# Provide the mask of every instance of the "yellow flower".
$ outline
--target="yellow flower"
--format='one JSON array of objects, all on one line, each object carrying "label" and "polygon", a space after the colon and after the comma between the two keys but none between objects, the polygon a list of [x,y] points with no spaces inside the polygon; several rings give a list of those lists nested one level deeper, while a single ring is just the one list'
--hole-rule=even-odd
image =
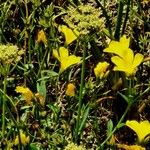
[{"label": "yellow flower", "polygon": [[114,67],[114,71],[121,71],[125,72],[127,76],[131,76],[135,75],[137,68],[141,63],[143,60],[144,56],[142,54],[138,53],[134,56],[134,55],[133,51],[129,48],[129,39],[126,38],[126,36],[125,36],[121,37],[121,38],[119,42],[115,41],[110,42],[110,44],[108,48],[104,49],[104,52],[112,53],[117,55],[118,56],[113,56],[111,59],[111,60],[116,66]]},{"label": "yellow flower", "polygon": [[69,56],[68,48],[67,50],[65,47],[60,47],[59,49],[59,53],[55,48],[53,51],[53,56],[58,59],[58,60],[60,63],[61,64],[60,73],[62,72],[72,65],[73,65],[80,62],[81,58],[82,57],[78,57],[74,55],[71,55]]},{"label": "yellow flower", "polygon": [[25,100],[27,104],[30,104],[33,97],[33,95],[30,89],[26,87],[26,88],[22,86],[17,86],[15,91],[18,93],[21,93]]},{"label": "yellow flower", "polygon": [[[30,137],[25,135],[21,129],[20,133],[20,137],[22,145],[26,146],[29,142],[30,141]],[[15,139],[14,144],[17,145],[19,144],[19,136],[17,135]]]},{"label": "yellow flower", "polygon": [[127,76],[131,76],[135,75],[136,71],[137,71],[137,67],[140,65],[143,60],[144,56],[141,54],[139,54],[139,53],[134,56],[133,51],[131,52],[133,53],[129,53],[131,54],[127,56],[129,57],[125,57],[128,59],[124,59],[118,56],[113,56],[111,59],[111,60],[116,66],[114,67],[114,71],[121,71],[125,72]]},{"label": "yellow flower", "polygon": [[61,33],[62,31],[65,37],[65,41],[67,45],[68,45],[74,41],[75,40],[76,40],[79,35],[79,32],[76,30],[75,29],[73,30],[64,25],[60,25],[62,26],[59,26],[59,30]]},{"label": "yellow flower", "polygon": [[129,145],[121,144],[117,144],[117,147],[125,150],[147,150],[145,148],[137,145]]},{"label": "yellow flower", "polygon": [[99,76],[100,79],[104,78],[108,75],[109,71],[108,68],[110,64],[106,62],[99,62],[95,68],[94,69],[95,76],[98,78]]},{"label": "yellow flower", "polygon": [[75,96],[75,88],[76,88],[74,84],[70,83],[67,85],[66,94],[66,95],[71,96],[69,97]]},{"label": "yellow flower", "polygon": [[104,52],[112,53],[117,55],[123,58],[126,57],[123,55],[126,55],[126,51],[130,50],[128,51],[132,50],[130,49],[129,48],[130,39],[128,37],[127,39],[125,35],[121,37],[120,40],[121,41],[111,41],[109,45],[109,47],[104,49]]},{"label": "yellow flower", "polygon": [[37,38],[37,43],[43,42],[47,47],[47,40],[44,30],[40,30],[38,33]]},{"label": "yellow flower", "polygon": [[130,128],[137,134],[139,143],[140,143],[146,139],[144,139],[149,133],[150,135],[150,125],[149,121],[145,120],[145,121],[138,122],[134,120],[130,121],[128,120],[126,123],[126,125]]}]

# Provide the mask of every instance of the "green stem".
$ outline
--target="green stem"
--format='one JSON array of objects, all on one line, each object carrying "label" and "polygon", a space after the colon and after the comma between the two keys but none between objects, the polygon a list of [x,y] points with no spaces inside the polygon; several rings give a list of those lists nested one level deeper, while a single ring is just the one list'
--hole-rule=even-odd
[{"label": "green stem", "polygon": [[122,22],[123,10],[124,4],[123,0],[120,0],[118,9],[117,22],[115,30],[114,37],[116,40],[119,40],[120,36],[120,30]]},{"label": "green stem", "polygon": [[3,96],[3,102],[2,109],[3,107],[2,112],[2,137],[4,140],[5,132],[5,112],[6,98],[6,93],[7,79],[7,75],[5,75],[4,78],[4,85],[3,90],[5,94]]},{"label": "green stem", "polygon": [[48,49],[49,50],[47,47],[45,54],[44,55],[41,63],[37,74],[37,78],[38,78],[40,74],[44,64],[44,61],[48,53]]},{"label": "green stem", "polygon": [[123,35],[125,30],[128,18],[130,8],[130,4],[131,0],[128,0],[127,3],[126,15],[124,21],[122,31],[122,35]]},{"label": "green stem", "polygon": [[126,109],[124,113],[115,127],[111,133],[110,135],[109,133],[109,135],[105,140],[97,149],[98,150],[102,148],[107,141],[111,138],[115,131],[119,128],[123,121],[130,108],[131,105],[129,104]]},{"label": "green stem", "polygon": [[20,150],[22,150],[22,145],[21,140],[19,127],[17,122],[11,112],[8,106],[6,105],[7,112],[9,113],[12,120],[13,121],[15,126],[16,126],[18,134],[19,139],[19,143],[18,148]]},{"label": "green stem", "polygon": [[79,139],[78,130],[79,132],[79,125],[81,113],[82,104],[83,92],[84,83],[85,69],[85,64],[86,50],[86,45],[85,47],[86,43],[84,43],[83,55],[82,66],[81,77],[81,81],[79,95],[79,103],[77,115],[76,125],[75,134],[75,142],[77,143]]},{"label": "green stem", "polygon": [[17,119],[15,120],[19,121],[19,115],[16,107],[12,99],[10,99],[12,98],[8,96],[4,91],[0,89],[0,91],[4,96],[5,94],[5,97],[8,101],[9,99],[9,101],[13,107],[16,113],[16,114],[17,118],[16,116]]},{"label": "green stem", "polygon": [[112,29],[110,22],[110,15],[109,17],[105,8],[104,7],[106,6],[103,7],[101,3],[100,4],[100,0],[96,0],[97,5],[101,8],[106,19],[106,23],[108,27],[109,33],[112,39],[112,32],[111,27]]}]

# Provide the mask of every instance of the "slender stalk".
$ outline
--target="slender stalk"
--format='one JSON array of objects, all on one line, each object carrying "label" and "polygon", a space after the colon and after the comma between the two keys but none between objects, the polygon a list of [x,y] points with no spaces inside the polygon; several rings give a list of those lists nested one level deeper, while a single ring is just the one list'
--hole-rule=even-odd
[{"label": "slender stalk", "polygon": [[6,105],[7,112],[9,113],[11,118],[14,123],[14,125],[15,125],[17,129],[19,142],[18,149],[18,150],[22,150],[22,146],[21,141],[20,133],[18,124],[11,112],[8,106]]},{"label": "slender stalk", "polygon": [[83,54],[82,66],[81,77],[81,81],[79,93],[79,102],[77,114],[76,126],[75,133],[75,142],[77,143],[79,139],[78,130],[79,132],[79,125],[81,113],[82,104],[83,92],[84,83],[85,69],[85,64],[86,50],[86,45],[85,47],[86,43],[85,41],[84,45]]},{"label": "slender stalk", "polygon": [[5,111],[6,107],[5,109],[6,101],[6,95],[5,97],[6,92],[7,80],[7,75],[5,75],[4,78],[4,83],[3,90],[5,94],[3,96],[3,102],[2,109],[3,107],[2,112],[2,136],[4,140],[5,132],[5,113],[6,109]]},{"label": "slender stalk", "polygon": [[110,15],[109,17],[105,8],[104,7],[106,6],[103,7],[100,1],[101,0],[96,0],[97,5],[101,8],[106,19],[106,23],[108,27],[109,33],[112,39],[112,32],[111,27],[112,29],[110,22],[111,22],[110,19]]},{"label": "slender stalk", "polygon": [[[24,4],[25,6],[25,14],[26,14],[25,18],[26,16],[25,21],[26,19],[25,26],[25,31],[24,44],[25,53],[24,54],[24,66],[26,63],[27,49],[27,45],[28,35],[28,31],[27,30],[29,22],[28,21],[29,17],[28,14],[29,16],[28,11],[27,0],[25,0]],[[24,85],[26,85],[26,76],[24,79]]]},{"label": "slender stalk", "polygon": [[97,149],[97,150],[101,149],[104,145],[111,137],[114,133],[119,127],[122,123],[125,117],[129,110],[131,105],[129,103],[124,113],[115,127],[111,133],[112,134],[108,134],[110,135],[105,139],[105,141],[101,143],[101,144]]},{"label": "slender stalk", "polygon": [[126,26],[127,22],[130,9],[130,4],[131,0],[128,0],[127,3],[126,15],[124,21],[122,30],[122,34],[123,36]]},{"label": "slender stalk", "polygon": [[117,21],[115,29],[114,38],[117,40],[119,40],[120,36],[120,30],[122,23],[123,10],[124,4],[123,0],[120,0],[118,10]]},{"label": "slender stalk", "polygon": [[47,48],[42,60],[41,64],[39,64],[40,66],[37,74],[37,78],[38,78],[40,74],[44,64],[45,59],[48,53],[48,50],[50,49]]}]

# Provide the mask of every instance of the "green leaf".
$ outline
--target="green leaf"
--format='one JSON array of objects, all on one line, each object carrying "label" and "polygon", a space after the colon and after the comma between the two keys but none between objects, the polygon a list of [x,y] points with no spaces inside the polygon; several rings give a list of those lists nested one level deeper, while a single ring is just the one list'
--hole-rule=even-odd
[{"label": "green leaf", "polygon": [[126,125],[124,124],[126,123],[120,123],[117,127],[118,129]]},{"label": "green leaf", "polygon": [[36,81],[46,80],[51,79],[55,79],[53,78],[58,76],[58,73],[55,72],[50,70],[43,70],[41,73],[41,75],[42,77]]},{"label": "green leaf", "polygon": [[119,92],[118,93],[129,105],[131,103],[130,99],[125,95]]},{"label": "green leaf", "polygon": [[40,150],[36,147],[38,146],[33,143],[32,142],[29,146],[29,150]]},{"label": "green leaf", "polygon": [[113,123],[111,119],[110,119],[107,124],[107,135],[108,137],[111,133],[113,129]]},{"label": "green leaf", "polygon": [[46,81],[42,81],[39,83],[38,81],[37,86],[37,90],[45,99],[46,97],[47,90],[46,87]]},{"label": "green leaf", "polygon": [[78,133],[79,134],[81,134],[82,131],[85,126],[87,118],[89,114],[90,109],[89,104],[85,109],[82,115],[82,116],[79,128]]},{"label": "green leaf", "polygon": [[49,109],[50,108],[54,113],[58,113],[59,111],[59,107],[55,106],[52,104],[49,104],[47,105]]}]

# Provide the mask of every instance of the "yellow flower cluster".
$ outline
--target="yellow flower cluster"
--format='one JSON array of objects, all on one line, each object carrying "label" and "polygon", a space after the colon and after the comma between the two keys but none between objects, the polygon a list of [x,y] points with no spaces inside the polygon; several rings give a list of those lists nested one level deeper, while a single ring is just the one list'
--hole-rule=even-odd
[{"label": "yellow flower cluster", "polygon": [[6,44],[8,45],[1,45],[0,43],[0,65],[4,65],[5,67],[5,65],[18,62],[21,58],[21,56],[24,52],[23,50],[19,50],[17,46],[16,45],[12,45]]},{"label": "yellow flower cluster", "polygon": [[115,54],[116,55],[111,57],[111,61],[115,64],[114,71],[121,71],[125,72],[127,76],[134,76],[137,70],[137,68],[143,60],[144,56],[142,54],[138,53],[134,56],[134,55],[133,51],[129,48],[129,44],[130,40],[128,37],[127,39],[125,35],[119,39],[121,40],[119,41],[111,41],[108,48],[104,49],[104,52]]},{"label": "yellow flower cluster", "polygon": [[71,55],[69,56],[68,48],[67,50],[65,47],[60,47],[59,50],[54,49],[53,51],[53,55],[56,59],[57,58],[61,65],[60,69],[60,73],[61,73],[65,70],[72,65],[73,65],[80,62],[81,61],[81,57],[78,57],[74,55]]},{"label": "yellow flower cluster", "polygon": [[95,68],[94,67],[94,72],[96,77],[101,79],[107,77],[107,76],[109,73],[109,72],[108,68],[110,64],[106,62],[99,62]]},{"label": "yellow flower cluster", "polygon": [[[25,135],[21,129],[20,134],[21,144],[25,146],[29,143],[30,139],[30,137]],[[15,139],[14,144],[17,145],[19,144],[19,136],[17,135]]]}]

